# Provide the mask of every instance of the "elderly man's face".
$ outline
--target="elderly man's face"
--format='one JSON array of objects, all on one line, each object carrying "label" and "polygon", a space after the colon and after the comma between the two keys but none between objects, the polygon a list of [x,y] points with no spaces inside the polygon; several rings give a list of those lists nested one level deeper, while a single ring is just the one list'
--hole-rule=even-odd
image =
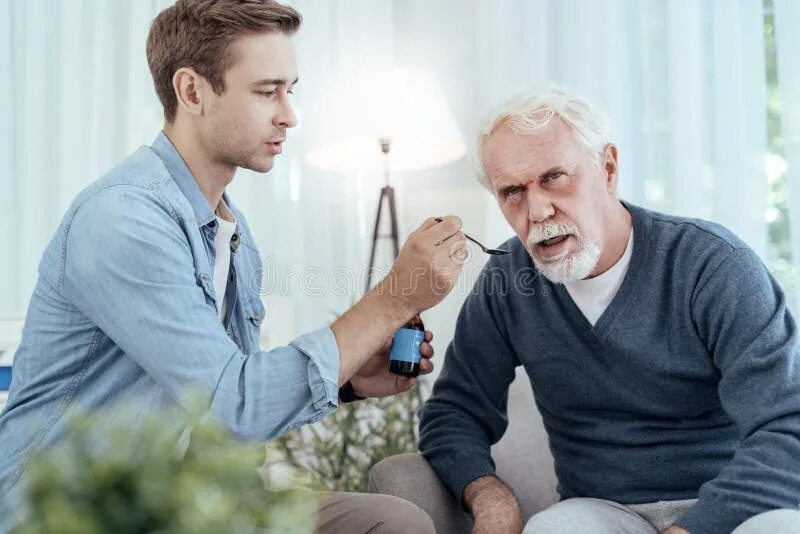
[{"label": "elderly man's face", "polygon": [[618,203],[615,196],[616,180],[616,148],[610,144],[603,155],[603,167],[594,165],[588,153],[577,142],[566,124],[558,118],[541,131],[531,134],[518,134],[506,125],[501,125],[483,144],[483,161],[488,178],[503,214],[519,238],[526,246],[539,272],[554,282],[560,283],[583,279],[599,273],[598,268],[603,250],[613,230],[606,227],[609,215]]}]

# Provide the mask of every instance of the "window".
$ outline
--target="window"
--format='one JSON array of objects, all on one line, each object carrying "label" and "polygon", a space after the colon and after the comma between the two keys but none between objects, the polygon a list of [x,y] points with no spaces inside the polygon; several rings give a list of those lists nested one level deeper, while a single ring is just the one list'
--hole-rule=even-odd
[{"label": "window", "polygon": [[[789,182],[784,150],[784,140],[781,128],[781,104],[777,62],[774,9],[773,0],[764,0],[764,22],[767,84],[767,119],[768,151],[765,162],[769,187],[767,207],[765,217],[768,224],[769,235],[768,266],[787,294],[789,305],[794,311],[798,311],[798,303],[796,299],[797,269],[793,262],[790,235],[790,201]],[[794,211],[800,211],[800,206],[795,206]]]}]

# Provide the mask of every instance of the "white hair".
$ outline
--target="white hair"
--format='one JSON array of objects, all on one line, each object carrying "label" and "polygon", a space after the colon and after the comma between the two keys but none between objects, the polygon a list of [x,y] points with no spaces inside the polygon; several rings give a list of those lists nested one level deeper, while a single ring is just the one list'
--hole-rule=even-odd
[{"label": "white hair", "polygon": [[554,118],[560,118],[567,126],[578,143],[587,153],[596,167],[602,167],[602,156],[607,145],[612,143],[606,116],[587,99],[580,96],[567,87],[554,84],[551,84],[512,98],[493,111],[484,122],[478,133],[474,156],[477,168],[479,182],[491,192],[492,188],[487,176],[482,154],[483,143],[501,126],[506,125],[516,133],[525,134],[535,133],[547,127]]}]

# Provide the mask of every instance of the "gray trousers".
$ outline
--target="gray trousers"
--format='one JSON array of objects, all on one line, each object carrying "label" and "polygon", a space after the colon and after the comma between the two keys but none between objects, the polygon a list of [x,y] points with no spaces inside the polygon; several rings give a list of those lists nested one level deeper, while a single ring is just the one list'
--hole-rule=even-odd
[{"label": "gray trousers", "polygon": [[[533,516],[526,524],[523,534],[657,534],[671,525],[694,504],[695,500],[665,501],[635,505],[622,505],[611,501],[588,498],[574,498],[562,501]],[[733,534],[800,534],[800,510],[775,510],[751,518],[735,529]]]},{"label": "gray trousers", "polygon": [[324,494],[317,516],[316,534],[436,534],[433,523],[428,514],[415,505],[401,498],[387,495],[335,492]]}]

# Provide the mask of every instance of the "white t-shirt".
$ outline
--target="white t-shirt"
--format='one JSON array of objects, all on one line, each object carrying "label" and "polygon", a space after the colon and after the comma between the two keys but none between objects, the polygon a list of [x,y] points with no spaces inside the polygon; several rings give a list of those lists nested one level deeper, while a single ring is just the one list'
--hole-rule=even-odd
[{"label": "white t-shirt", "polygon": [[624,253],[617,263],[605,272],[595,277],[564,284],[569,294],[591,325],[594,326],[615,296],[623,281],[629,267],[633,246],[633,231],[630,236]]},{"label": "white t-shirt", "polygon": [[231,251],[230,247],[231,239],[236,230],[236,223],[234,217],[221,199],[218,211],[233,221],[230,221],[220,216],[216,216],[217,230],[214,240],[215,258],[213,280],[215,296],[219,319],[224,322],[226,310],[226,302],[225,295],[227,287],[227,281],[229,273]]}]

